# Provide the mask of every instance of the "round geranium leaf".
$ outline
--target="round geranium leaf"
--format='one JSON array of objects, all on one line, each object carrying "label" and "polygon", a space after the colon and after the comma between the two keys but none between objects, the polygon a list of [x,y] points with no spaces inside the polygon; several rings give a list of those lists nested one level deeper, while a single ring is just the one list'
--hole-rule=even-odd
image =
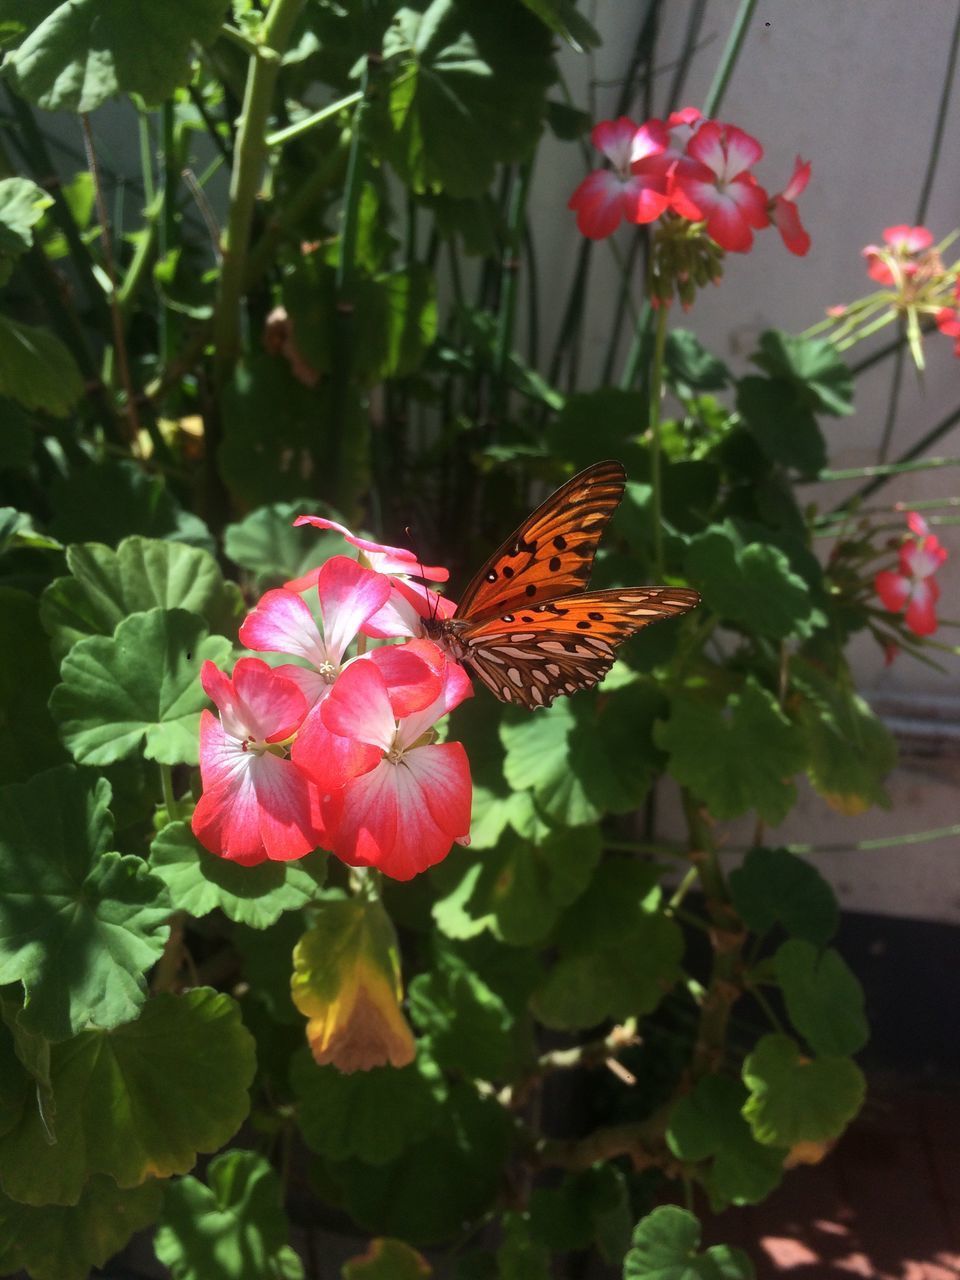
[{"label": "round geranium leaf", "polygon": [[5,888],[0,900],[0,983],[23,981],[26,1001],[18,1019],[24,1026],[55,1041],[92,1027],[108,1029],[135,1017],[146,996],[144,973],[161,955],[167,931],[164,924],[171,910],[163,885],[140,858],[106,850],[113,834],[109,784],[103,779],[92,781],[71,766],[60,766],[23,783],[0,788],[0,876]]},{"label": "round geranium leaf", "polygon": [[62,682],[51,695],[51,711],[60,724],[65,744],[80,764],[106,765],[141,753],[163,764],[197,763],[200,713],[207,703],[198,675],[206,659],[222,666],[230,660],[231,642],[223,636],[208,636],[206,623],[196,615],[180,609],[157,609],[133,615],[118,625],[112,637],[92,636],[77,643],[65,658],[61,670]]},{"label": "round geranium leaf", "polygon": [[51,1048],[50,1076],[57,1117],[57,1144],[49,1145],[37,1107],[24,1107],[17,1124],[0,1139],[0,1181],[5,1192],[15,1199],[31,1205],[76,1205],[80,1199],[86,1180],[93,1172],[110,1175],[122,1189],[137,1186],[150,1176],[165,1177],[190,1170],[199,1152],[216,1151],[236,1132],[250,1108],[247,1091],[255,1069],[254,1042],[240,1020],[239,1007],[229,995],[198,987],[181,996],[162,994],[148,1001],[138,1019],[108,1032],[90,1031]]}]

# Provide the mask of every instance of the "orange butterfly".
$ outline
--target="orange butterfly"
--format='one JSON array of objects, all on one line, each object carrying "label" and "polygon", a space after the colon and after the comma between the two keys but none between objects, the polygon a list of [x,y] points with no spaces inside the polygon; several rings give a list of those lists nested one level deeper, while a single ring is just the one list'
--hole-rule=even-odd
[{"label": "orange butterfly", "polygon": [[442,646],[454,659],[468,666],[499,700],[533,709],[549,705],[555,697],[597,684],[615,662],[615,650],[622,641],[653,622],[683,614],[699,604],[699,594],[690,588],[653,586],[591,592],[586,590],[601,535],[623,496],[625,471],[617,460],[593,464],[566,483],[534,511],[479,570],[463,593],[455,617],[423,619],[424,633]]}]

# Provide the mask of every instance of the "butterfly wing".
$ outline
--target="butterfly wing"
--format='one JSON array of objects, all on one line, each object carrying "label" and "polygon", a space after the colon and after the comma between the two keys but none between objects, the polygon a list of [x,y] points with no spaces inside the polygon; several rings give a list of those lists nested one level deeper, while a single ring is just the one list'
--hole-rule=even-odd
[{"label": "butterfly wing", "polygon": [[480,569],[463,592],[457,610],[458,619],[478,619],[510,612],[586,588],[599,541],[624,492],[625,468],[617,461],[604,461],[585,469],[556,491],[529,516]]},{"label": "butterfly wing", "polygon": [[700,603],[697,591],[680,587],[640,587],[584,593],[552,600],[514,614],[508,612],[456,630],[462,658],[500,701],[519,704],[529,709],[549,705],[555,697],[595,685],[606,675],[615,660],[617,646],[625,639],[654,622],[681,615]]}]

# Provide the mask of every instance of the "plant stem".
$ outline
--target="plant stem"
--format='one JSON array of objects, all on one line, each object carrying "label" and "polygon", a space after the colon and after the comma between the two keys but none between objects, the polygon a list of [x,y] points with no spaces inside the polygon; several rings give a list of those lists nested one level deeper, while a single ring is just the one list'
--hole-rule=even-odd
[{"label": "plant stem", "polygon": [[704,101],[703,114],[708,117],[715,116],[721,104],[737,61],[758,0],[742,0],[736,15],[723,53],[712,83]]},{"label": "plant stem", "polygon": [[268,135],[265,142],[269,148],[275,148],[301,136],[307,132],[340,112],[360,103],[364,95],[361,89],[320,109],[308,116],[282,129]]},{"label": "plant stem", "polygon": [[[282,55],[304,0],[273,0],[262,27],[262,47],[251,53],[231,175],[229,214],[221,245],[223,258],[213,319],[214,379],[216,389],[221,389],[228,379],[241,348],[241,304],[246,278],[247,259],[254,207],[268,150],[266,130]],[[266,49],[276,56],[265,56]]]},{"label": "plant stem", "polygon": [[931,147],[915,220],[916,224],[922,224],[925,220],[933,184],[938,168],[944,130],[947,119],[950,99],[960,48],[960,9],[958,9],[954,24],[951,41],[932,138]]},{"label": "plant stem", "polygon": [[501,292],[494,357],[494,413],[499,418],[503,418],[508,406],[508,390],[506,372],[513,341],[513,333],[521,260],[521,247],[525,215],[533,164],[532,159],[522,163],[514,177],[510,197],[506,240],[504,245],[501,272]]},{"label": "plant stem", "polygon": [[801,843],[791,843],[784,846],[788,851],[799,854],[813,854],[866,851],[925,843],[951,837],[960,836],[960,823],[949,826],[894,836],[880,837],[842,844],[820,845]]},{"label": "plant stem", "polygon": [[654,573],[656,581],[661,581],[664,573],[662,522],[660,416],[663,382],[663,365],[667,330],[668,308],[661,305],[657,310],[653,357],[650,369],[649,423],[654,559]]},{"label": "plant stem", "polygon": [[126,343],[124,320],[119,299],[117,274],[113,253],[112,238],[98,163],[88,114],[81,114],[80,120],[88,166],[93,182],[97,212],[101,230],[101,243],[104,262],[111,287],[109,301],[115,354],[125,398],[125,411],[128,443],[132,454],[136,456],[140,453],[140,426]]},{"label": "plant stem", "polygon": [[180,816],[180,807],[174,791],[171,766],[162,764],[159,766],[164,804],[167,813],[168,821],[177,821]]}]

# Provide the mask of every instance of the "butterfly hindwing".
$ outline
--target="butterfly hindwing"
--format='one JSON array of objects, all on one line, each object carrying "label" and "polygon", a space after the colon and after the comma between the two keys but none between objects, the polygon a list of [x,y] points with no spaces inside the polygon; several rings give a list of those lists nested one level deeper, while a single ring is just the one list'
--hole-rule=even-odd
[{"label": "butterfly hindwing", "polygon": [[585,593],[549,601],[536,606],[470,624],[456,632],[463,659],[499,699],[532,708],[548,705],[556,696],[592,686],[604,677],[615,659],[615,648],[626,638],[654,622],[681,615],[696,606],[700,598],[695,590],[679,587],[638,587]]},{"label": "butterfly hindwing", "polygon": [[490,558],[469,583],[458,606],[457,618],[471,620],[500,615],[586,588],[590,576],[597,545],[622,496],[626,472],[617,460],[597,463],[572,478],[535,510]]}]

